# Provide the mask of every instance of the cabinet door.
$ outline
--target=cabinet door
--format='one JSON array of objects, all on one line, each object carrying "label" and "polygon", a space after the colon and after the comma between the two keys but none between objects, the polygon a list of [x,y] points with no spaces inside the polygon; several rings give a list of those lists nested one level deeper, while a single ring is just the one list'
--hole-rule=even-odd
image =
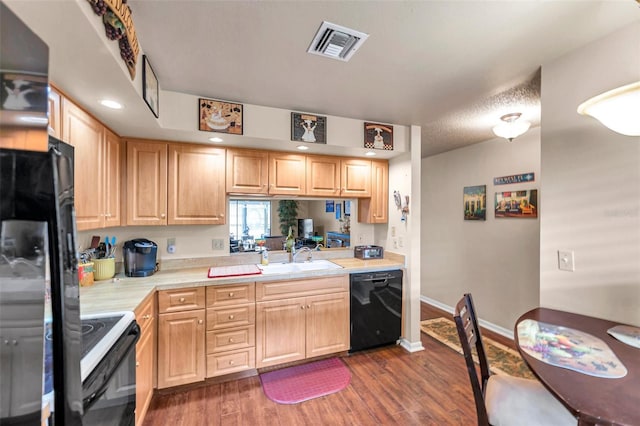
[{"label": "cabinet door", "polygon": [[168,186],[168,225],[205,224],[224,224],[226,220],[225,165],[225,150],[206,146],[199,146],[179,144],[169,144]]},{"label": "cabinet door", "polygon": [[307,195],[314,196],[335,197],[340,195],[340,158],[325,156],[306,156],[306,179]]},{"label": "cabinet door", "polygon": [[269,154],[269,194],[274,195],[305,195],[306,191],[306,186],[305,182],[306,178],[305,170],[306,166],[306,159],[304,155],[300,155],[280,153],[272,153]]},{"label": "cabinet door", "polygon": [[226,193],[253,194],[257,194],[264,195],[268,194],[268,153],[264,151],[250,150],[227,150],[226,165]]},{"label": "cabinet door", "polygon": [[155,374],[156,334],[156,303],[155,294],[145,300],[135,311],[136,320],[140,327],[141,336],[136,346],[136,409],[135,422],[137,426],[141,425],[150,404],[153,394]]},{"label": "cabinet door", "polygon": [[341,174],[341,197],[370,197],[371,193],[371,160],[349,159],[343,159],[341,163],[342,167]]},{"label": "cabinet door", "polygon": [[149,330],[142,335],[136,346],[136,404],[135,423],[137,426],[142,424],[143,420],[152,398],[153,394],[153,331]]},{"label": "cabinet door", "polygon": [[74,146],[74,170],[75,204],[77,229],[82,230],[99,228],[104,226],[104,151],[103,147],[104,129],[103,125],[64,97],[62,101],[63,109],[63,140]]},{"label": "cabinet door", "polygon": [[349,350],[350,344],[349,293],[346,292],[332,294],[307,297],[305,306],[306,318],[306,357],[309,358]]},{"label": "cabinet door", "polygon": [[158,334],[158,388],[163,388],[196,382],[204,380],[205,374],[205,313],[203,309],[194,311],[178,312],[159,315]]},{"label": "cabinet door", "polygon": [[126,225],[166,225],[167,221],[167,145],[162,143],[127,141],[127,186],[126,210],[127,212]]},{"label": "cabinet door", "polygon": [[116,226],[120,226],[121,222],[121,206],[120,202],[122,169],[121,154],[122,145],[121,140],[116,134],[105,128],[104,139],[105,165],[106,167],[104,175],[105,181],[105,211],[105,227]]},{"label": "cabinet door", "polygon": [[305,311],[304,298],[296,298],[256,303],[256,367],[259,368],[304,359],[305,355]]},{"label": "cabinet door", "polygon": [[365,223],[388,223],[389,196],[388,183],[388,163],[385,161],[377,161],[371,161],[371,197],[366,199],[358,199],[358,221]]}]

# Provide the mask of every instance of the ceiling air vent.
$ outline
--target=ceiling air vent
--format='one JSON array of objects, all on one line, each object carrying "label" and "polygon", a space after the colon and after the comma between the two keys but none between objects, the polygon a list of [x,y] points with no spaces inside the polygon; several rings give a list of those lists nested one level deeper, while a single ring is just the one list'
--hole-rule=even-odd
[{"label": "ceiling air vent", "polygon": [[335,59],[344,61],[348,61],[364,42],[368,38],[367,34],[354,30],[324,21],[320,27],[307,51],[310,53]]}]

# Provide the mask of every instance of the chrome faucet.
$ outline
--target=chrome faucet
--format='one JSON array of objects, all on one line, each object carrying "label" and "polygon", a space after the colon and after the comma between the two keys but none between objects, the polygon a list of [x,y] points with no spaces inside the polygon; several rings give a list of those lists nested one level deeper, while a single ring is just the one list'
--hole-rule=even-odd
[{"label": "chrome faucet", "polygon": [[296,251],[292,249],[291,263],[295,263],[297,258],[300,254],[305,252],[307,253],[307,257],[306,261],[312,261],[312,249],[308,247],[305,246]]}]

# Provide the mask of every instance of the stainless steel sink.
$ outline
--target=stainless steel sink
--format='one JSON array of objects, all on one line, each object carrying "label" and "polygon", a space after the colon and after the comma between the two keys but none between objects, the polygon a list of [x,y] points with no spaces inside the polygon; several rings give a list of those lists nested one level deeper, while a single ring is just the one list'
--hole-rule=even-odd
[{"label": "stainless steel sink", "polygon": [[320,270],[337,269],[341,269],[342,267],[330,261],[322,259],[317,260],[292,263],[271,263],[268,265],[256,265],[261,269],[263,274],[284,274]]}]

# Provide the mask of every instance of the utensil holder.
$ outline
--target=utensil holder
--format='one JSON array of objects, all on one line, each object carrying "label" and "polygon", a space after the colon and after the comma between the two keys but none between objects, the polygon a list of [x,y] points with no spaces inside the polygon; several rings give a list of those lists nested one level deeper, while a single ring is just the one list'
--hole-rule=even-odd
[{"label": "utensil holder", "polygon": [[94,265],[94,278],[96,281],[110,279],[114,277],[115,273],[115,258],[111,257],[113,258],[93,259]]}]

